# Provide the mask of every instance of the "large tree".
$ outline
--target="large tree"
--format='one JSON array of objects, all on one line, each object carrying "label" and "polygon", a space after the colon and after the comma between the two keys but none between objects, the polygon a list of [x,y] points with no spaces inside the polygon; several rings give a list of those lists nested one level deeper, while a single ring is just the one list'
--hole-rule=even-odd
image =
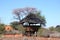
[{"label": "large tree", "polygon": [[45,25],[46,23],[45,17],[41,15],[41,13],[35,8],[25,7],[27,8],[24,8],[14,9],[13,14],[15,14],[15,18],[19,20],[19,22],[25,17],[29,14],[32,13],[37,15],[37,17],[38,15],[40,20],[41,18],[41,24]]}]

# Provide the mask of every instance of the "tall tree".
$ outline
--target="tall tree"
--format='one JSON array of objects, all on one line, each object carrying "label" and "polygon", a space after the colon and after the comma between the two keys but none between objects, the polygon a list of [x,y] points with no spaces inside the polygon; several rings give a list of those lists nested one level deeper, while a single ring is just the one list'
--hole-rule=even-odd
[{"label": "tall tree", "polygon": [[[18,21],[21,22],[21,20],[25,19],[26,18],[27,18],[25,22],[27,21],[28,23],[30,19],[30,24],[32,21],[36,23],[40,23],[40,24],[45,26],[46,22],[45,17],[41,15],[41,14],[36,8],[32,8],[28,7],[26,8],[15,9],[13,12],[15,15],[16,19],[20,20]],[[34,30],[38,30],[35,28],[34,28]],[[33,17],[33,15],[34,15],[34,16]],[[41,26],[40,25],[40,27],[41,27]],[[37,32],[38,31],[36,31],[36,32]]]},{"label": "tall tree", "polygon": [[27,7],[25,8],[14,9],[13,14],[17,15],[16,16],[15,18],[19,20],[19,21],[23,18],[30,13],[36,13],[37,10],[34,8]]},{"label": "tall tree", "polygon": [[41,20],[41,24],[45,25],[46,23],[45,17],[41,15],[41,13],[35,8],[25,7],[27,8],[23,8],[15,9],[13,12],[14,15],[15,13],[15,18],[19,20],[19,22],[25,17],[29,14],[32,13],[37,15],[37,17],[38,15]]}]

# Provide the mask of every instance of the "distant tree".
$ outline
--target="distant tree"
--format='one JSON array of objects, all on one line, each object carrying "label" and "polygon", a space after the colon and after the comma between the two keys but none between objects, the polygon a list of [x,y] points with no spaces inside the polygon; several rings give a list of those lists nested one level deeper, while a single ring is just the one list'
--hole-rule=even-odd
[{"label": "distant tree", "polygon": [[56,28],[59,28],[60,26],[60,25],[57,25]]},{"label": "distant tree", "polygon": [[55,29],[56,29],[56,31],[60,32],[60,25],[57,25]]},{"label": "distant tree", "polygon": [[54,26],[50,26],[52,27],[49,27],[50,32],[51,31],[55,31],[55,27]]}]

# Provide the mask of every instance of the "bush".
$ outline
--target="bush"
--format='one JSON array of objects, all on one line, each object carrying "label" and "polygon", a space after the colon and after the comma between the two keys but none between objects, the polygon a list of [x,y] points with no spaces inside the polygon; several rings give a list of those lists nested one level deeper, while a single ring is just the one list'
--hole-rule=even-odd
[{"label": "bush", "polygon": [[49,30],[44,28],[42,28],[38,30],[37,35],[41,37],[49,37]]},{"label": "bush", "polygon": [[0,33],[1,35],[4,31],[4,24],[0,24]]}]

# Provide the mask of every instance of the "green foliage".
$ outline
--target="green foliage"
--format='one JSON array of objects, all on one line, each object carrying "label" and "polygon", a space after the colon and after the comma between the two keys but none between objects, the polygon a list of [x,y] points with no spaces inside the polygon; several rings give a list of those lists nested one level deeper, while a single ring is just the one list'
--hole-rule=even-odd
[{"label": "green foliage", "polygon": [[[45,26],[46,25],[46,19],[45,16],[42,16],[41,13],[39,11],[34,9],[34,8],[24,8],[24,9],[19,9],[19,13],[18,10],[14,10],[14,13],[16,15],[16,19],[18,19],[20,23],[23,18],[23,17],[25,15],[26,18],[27,14],[30,14],[31,12],[33,14],[35,13],[38,18],[41,19],[41,23],[40,24]],[[22,26],[19,26],[19,24],[16,23],[16,22],[12,22],[11,25],[14,29],[23,30],[23,27]],[[34,10],[30,10],[30,9],[34,9]],[[41,31],[42,32],[42,29],[39,32]],[[20,10],[22,10],[21,12]],[[26,13],[28,13],[26,14]],[[30,17],[32,17],[30,16]],[[35,12],[34,11],[35,11]],[[16,23],[16,24],[15,23]],[[40,34],[40,33],[39,33]],[[42,33],[41,33],[42,34]]]},{"label": "green foliage", "polygon": [[4,24],[0,24],[0,34],[4,32]]},{"label": "green foliage", "polygon": [[60,28],[56,28],[56,31],[60,32]]},{"label": "green foliage", "polygon": [[56,31],[60,32],[60,25],[57,25],[55,29],[56,29]]},{"label": "green foliage", "polygon": [[15,30],[18,24],[18,22],[16,21],[14,21],[9,24],[12,26]]},{"label": "green foliage", "polygon": [[42,36],[43,29],[41,28],[40,28],[37,33],[38,36]]},{"label": "green foliage", "polygon": [[10,25],[16,30],[22,31],[23,33],[24,30],[23,26],[17,23],[19,22],[15,21],[13,22],[11,22]]},{"label": "green foliage", "polygon": [[[24,18],[22,17],[26,17],[28,14],[33,13],[31,14],[36,14],[38,17],[39,15],[39,17],[41,20],[41,24],[45,25],[46,23],[45,16],[42,16],[40,11],[39,11],[35,8],[25,7],[27,8],[22,8],[14,10],[13,13],[17,16],[15,18],[19,20],[20,21]],[[30,11],[30,9],[31,9],[31,10]],[[21,12],[21,10],[22,10],[22,11]]]},{"label": "green foliage", "polygon": [[21,25],[17,25],[16,29],[18,29],[20,31],[24,32],[24,27]]},{"label": "green foliage", "polygon": [[39,18],[40,19],[42,20],[42,23],[45,27],[46,23],[46,19],[45,16],[41,15],[40,11],[39,13],[38,11],[36,14]]},{"label": "green foliage", "polygon": [[51,31],[55,31],[60,32],[60,25],[55,26],[57,27],[52,26],[48,29]]},{"label": "green foliage", "polygon": [[40,28],[37,33],[38,36],[47,37],[49,33],[48,29],[44,28]]},{"label": "green foliage", "polygon": [[[42,20],[42,25],[44,25],[45,27],[46,23],[46,19],[44,15],[43,17],[40,12],[36,12],[38,13],[36,14],[39,18],[40,19]],[[43,33],[48,29],[40,28],[39,27],[37,34],[39,36],[43,36]]]},{"label": "green foliage", "polygon": [[55,31],[56,30],[55,27],[51,26],[52,27],[49,27],[50,32],[51,31]]}]

